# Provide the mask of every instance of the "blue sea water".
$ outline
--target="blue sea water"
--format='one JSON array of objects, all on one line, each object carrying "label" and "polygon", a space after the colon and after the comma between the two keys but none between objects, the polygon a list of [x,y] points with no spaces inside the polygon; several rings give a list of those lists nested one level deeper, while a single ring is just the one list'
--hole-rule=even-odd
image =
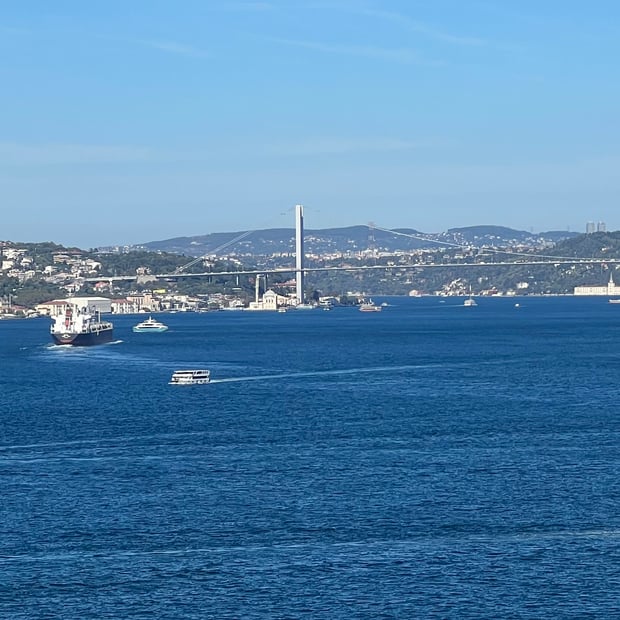
[{"label": "blue sea water", "polygon": [[[618,411],[620,366],[620,307],[595,298],[481,298],[476,308],[463,308],[461,300],[392,298],[382,313],[361,313],[351,308],[286,313],[234,312],[165,315],[168,333],[132,334],[137,317],[114,317],[116,342],[96,348],[51,347],[47,320],[0,321],[0,617],[14,619],[159,618],[615,618],[620,588],[620,416]],[[173,369],[211,368],[213,383],[205,386],[168,386]]]}]

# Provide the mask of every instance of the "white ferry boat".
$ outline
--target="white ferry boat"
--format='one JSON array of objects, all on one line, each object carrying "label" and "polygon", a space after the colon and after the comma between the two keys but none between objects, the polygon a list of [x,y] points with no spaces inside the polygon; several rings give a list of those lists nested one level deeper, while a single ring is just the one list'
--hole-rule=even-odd
[{"label": "white ferry boat", "polygon": [[168,385],[192,385],[205,384],[210,382],[210,370],[202,370],[178,370],[174,372]]},{"label": "white ferry boat", "polygon": [[359,307],[359,311],[364,312],[379,312],[382,310],[382,306],[378,306],[374,303],[372,299],[366,300],[368,301],[363,301]]},{"label": "white ferry boat", "polygon": [[134,332],[163,332],[168,330],[168,326],[156,320],[149,316],[149,318],[142,322],[136,325],[132,328]]}]

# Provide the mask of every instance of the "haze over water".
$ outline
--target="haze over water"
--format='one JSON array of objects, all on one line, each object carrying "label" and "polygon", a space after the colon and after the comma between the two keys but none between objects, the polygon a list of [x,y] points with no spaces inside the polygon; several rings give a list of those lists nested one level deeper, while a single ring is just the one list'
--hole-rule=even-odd
[{"label": "haze over water", "polygon": [[[50,346],[47,320],[0,321],[0,482],[3,491],[0,506],[0,616],[8,618],[550,618],[614,617],[617,607],[620,523],[620,443],[617,408],[620,308],[601,298],[480,298],[477,308],[463,308],[461,300],[393,298],[384,312],[366,314],[350,308],[281,314],[240,312],[161,315],[171,329],[163,334],[133,334],[138,317],[114,316],[116,343],[85,350]],[[213,384],[181,388],[167,384],[173,369],[210,368]]]}]

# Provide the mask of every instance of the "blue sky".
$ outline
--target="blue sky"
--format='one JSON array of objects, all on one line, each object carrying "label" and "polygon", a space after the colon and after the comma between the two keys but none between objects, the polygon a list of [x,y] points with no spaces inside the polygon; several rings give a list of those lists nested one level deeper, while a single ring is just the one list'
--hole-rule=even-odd
[{"label": "blue sky", "polygon": [[51,240],[83,247],[141,242],[171,237],[294,225],[293,205],[303,202],[307,229],[369,223],[435,232],[458,226],[493,224],[535,231],[558,229],[585,230],[586,221],[606,221],[608,229],[620,229],[620,134],[619,111],[620,4],[614,0],[405,0],[135,0],[49,1],[25,0],[0,6],[0,205],[0,239],[31,241]]}]

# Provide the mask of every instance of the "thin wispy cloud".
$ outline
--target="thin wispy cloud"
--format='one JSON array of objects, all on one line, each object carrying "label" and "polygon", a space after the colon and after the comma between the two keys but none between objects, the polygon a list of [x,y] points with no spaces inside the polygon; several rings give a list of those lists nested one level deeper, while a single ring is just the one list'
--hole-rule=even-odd
[{"label": "thin wispy cloud", "polygon": [[314,50],[328,54],[335,54],[370,58],[380,60],[409,64],[436,66],[444,64],[438,61],[428,60],[422,57],[414,50],[407,48],[386,48],[374,46],[347,44],[332,44],[313,41],[276,38],[270,38],[271,41],[285,45]]},{"label": "thin wispy cloud", "polygon": [[306,9],[338,11],[392,23],[404,30],[422,35],[430,39],[453,45],[477,47],[488,45],[489,41],[480,37],[453,33],[424,21],[417,20],[403,13],[365,6],[361,6],[356,2],[328,1],[317,1],[305,5]]},{"label": "thin wispy cloud", "polygon": [[481,11],[498,17],[504,20],[517,21],[517,20],[539,25],[544,25],[550,22],[545,19],[541,13],[525,10],[518,2],[511,6],[503,3],[480,1],[478,2],[474,1],[471,5],[471,10]]},{"label": "thin wispy cloud", "polygon": [[136,163],[156,160],[159,156],[149,148],[136,146],[114,145],[57,144],[25,144],[0,142],[0,164],[25,166],[38,165],[87,164],[105,164]]},{"label": "thin wispy cloud", "polygon": [[252,1],[245,2],[239,1],[241,2],[228,2],[219,6],[218,9],[228,11],[236,11],[240,12],[247,11],[251,12],[260,11],[267,11],[272,10],[276,7],[272,3],[266,2],[250,2]]},{"label": "thin wispy cloud", "polygon": [[464,46],[483,46],[487,44],[487,41],[478,37],[466,36],[455,34],[441,30],[424,22],[418,21],[400,13],[376,9],[363,8],[357,10],[358,13],[370,17],[379,19],[397,24],[405,29],[445,43]]},{"label": "thin wispy cloud", "polygon": [[144,40],[140,40],[141,44],[163,52],[173,54],[197,58],[207,58],[212,57],[210,53],[202,49],[192,46],[172,41]]},{"label": "thin wispy cloud", "polygon": [[422,140],[416,141],[391,138],[372,138],[354,139],[335,137],[324,137],[302,140],[292,143],[270,145],[267,150],[274,155],[334,155],[343,154],[393,152],[435,147],[443,144],[437,140]]},{"label": "thin wispy cloud", "polygon": [[10,27],[4,26],[0,26],[0,34],[11,35],[26,35],[31,34],[31,31],[26,29],[20,28]]}]

